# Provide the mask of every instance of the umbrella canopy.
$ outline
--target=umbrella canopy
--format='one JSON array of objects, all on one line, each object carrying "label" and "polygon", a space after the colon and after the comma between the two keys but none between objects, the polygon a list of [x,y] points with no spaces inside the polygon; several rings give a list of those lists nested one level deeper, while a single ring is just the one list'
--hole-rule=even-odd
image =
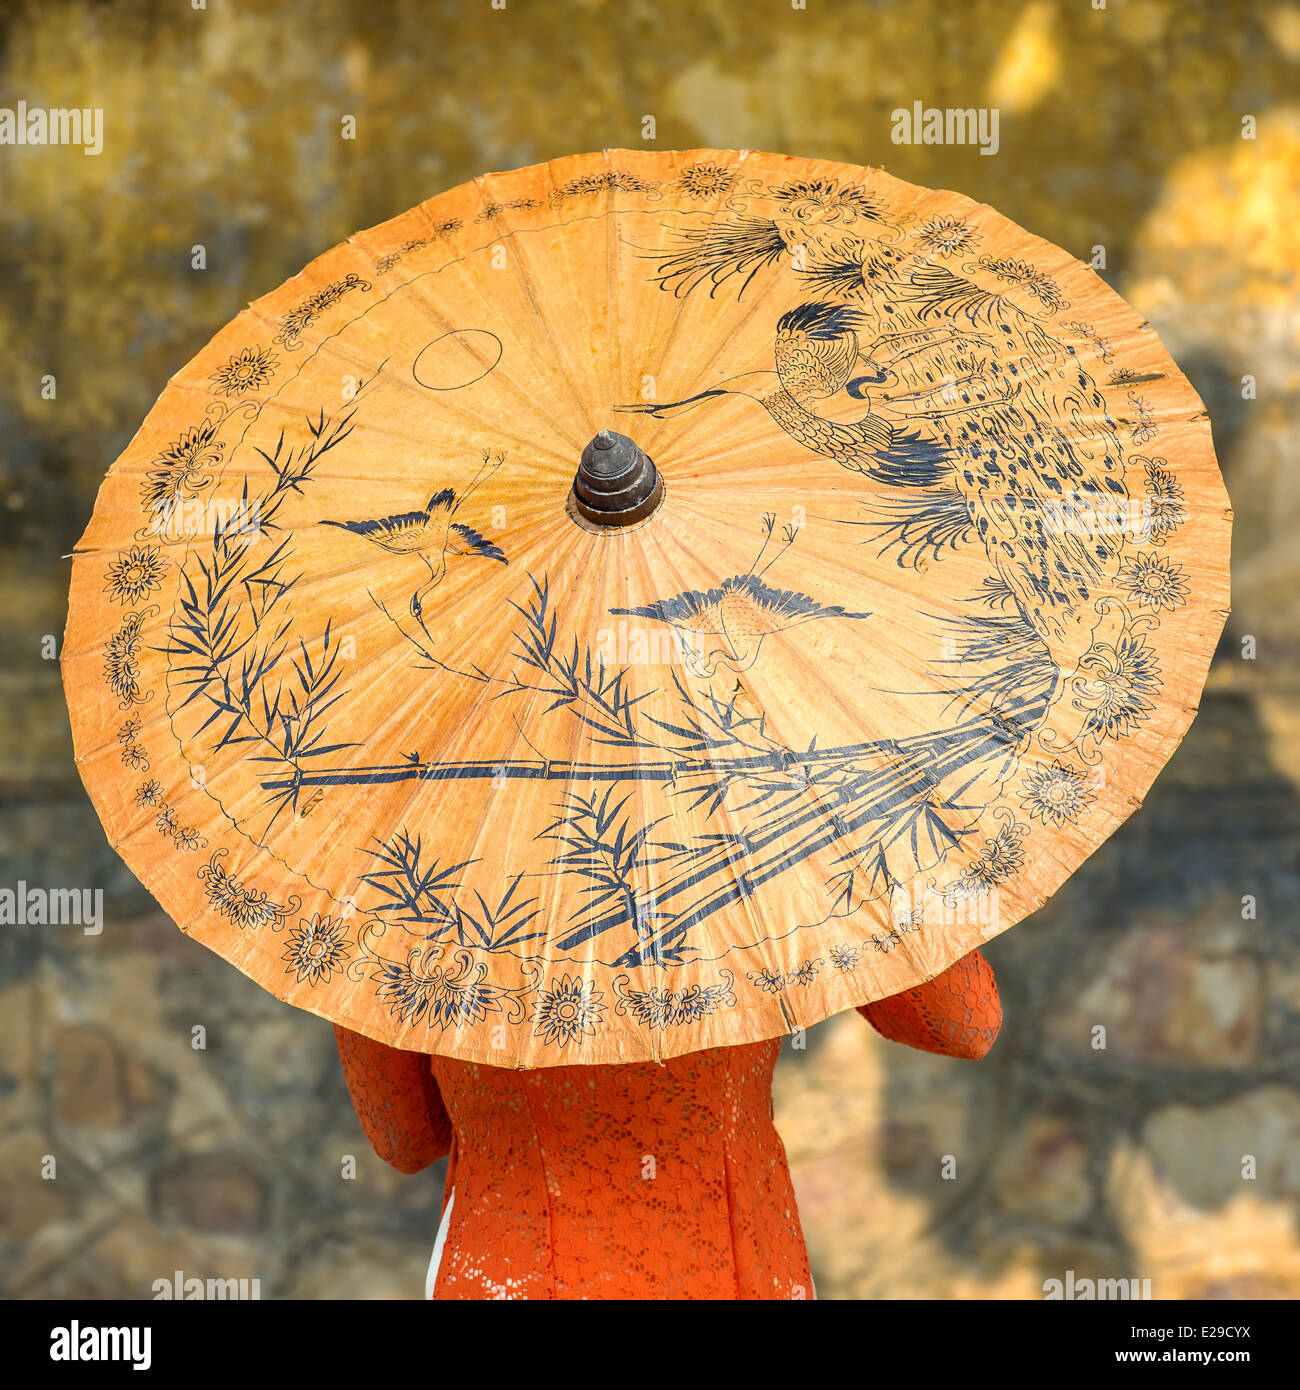
[{"label": "umbrella canopy", "polygon": [[926,980],[1040,905],[1134,809],[1188,727],[1227,611],[1230,514],[1202,404],[1143,318],[1068,254],[960,195],[914,187],[873,169],[747,152],[606,152],[475,179],[337,247],[235,319],[171,383],[107,478],[75,558],[62,662],[80,770],[112,843],[181,927],[282,999],[400,1048],[519,1067],[642,1060],[774,1036]]}]

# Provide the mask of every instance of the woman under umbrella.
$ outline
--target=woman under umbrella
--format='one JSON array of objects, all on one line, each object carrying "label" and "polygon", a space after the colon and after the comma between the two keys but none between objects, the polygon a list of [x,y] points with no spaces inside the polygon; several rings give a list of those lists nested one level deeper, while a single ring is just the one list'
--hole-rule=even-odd
[{"label": "woman under umbrella", "polygon": [[241,315],[177,375],[107,478],[75,557],[62,665],[80,771],[112,842],[182,928],[287,1002],[333,1022],[356,1109],[378,1152],[407,1172],[450,1153],[449,1181],[429,1292],[439,1297],[808,1297],[813,1292],[769,1092],[779,1038],[856,1007],[888,1038],[950,1056],[982,1056],[999,1028],[997,992],[979,947],[1041,905],[1135,808],[1189,725],[1227,610],[1230,515],[1203,407],[1146,322],[1081,264],[982,205],[851,166],[747,152],[608,152],[475,180],[347,241]]},{"label": "woman under umbrella", "polygon": [[[812,1297],[812,1283],[784,1149],[773,1123],[770,1085],[781,1042],[775,1040],[678,1056],[666,1062],[527,1070],[494,1067],[397,1050],[334,1025],[339,1053],[358,1119],[377,1155],[409,1175],[450,1154],[442,1217],[426,1282],[426,1297],[442,1299],[796,1299]],[[925,984],[858,1009],[884,1037],[934,1054],[973,1059],[986,1055],[1000,1027],[1001,1010],[992,970],[977,950]]]}]

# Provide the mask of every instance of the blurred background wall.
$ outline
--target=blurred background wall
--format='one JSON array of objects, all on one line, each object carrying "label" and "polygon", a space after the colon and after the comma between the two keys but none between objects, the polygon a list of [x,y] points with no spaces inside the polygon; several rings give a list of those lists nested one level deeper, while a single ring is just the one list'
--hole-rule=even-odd
[{"label": "blurred background wall", "polygon": [[[370,1156],[350,1111],[327,1025],[282,1006],[176,930],[108,848],[77,779],[57,671],[41,640],[62,633],[70,551],[91,511],[98,483],[170,376],[229,318],[334,243],[476,173],[641,140],[643,115],[657,118],[657,147],[750,147],[882,165],[905,180],[964,191],[1084,259],[1105,246],[1108,281],[1151,320],[1206,402],[1236,514],[1234,610],[1195,725],[1139,813],[1034,917],[991,945],[1008,1019],[993,1056],[978,1066],[937,1060],[882,1042],[853,1014],[823,1024],[780,1063],[777,1100],[821,1297],[1039,1297],[1048,1277],[1150,1278],[1156,1299],[1300,1294],[1300,924],[1297,907],[1300,763],[1297,406],[1300,401],[1300,4],[1252,0],[919,0],[791,5],[785,0],[507,0],[374,0],[34,3],[0,5],[0,103],[104,108],[104,153],[0,147],[0,683],[0,880],[103,887],[103,936],[0,927],[0,1283],[11,1296],[145,1296],[162,1276],[259,1277],[263,1296],[418,1297],[438,1214],[440,1174],[401,1178]],[[1000,148],[891,145],[889,111],[914,103],[1000,108]],[[358,1154],[358,1180],[339,1178],[340,1154]],[[208,1024],[207,1051],[189,1047],[195,1018]],[[957,1158],[956,1180],[939,1177],[941,1154]],[[41,1179],[44,1154],[58,1157],[58,1180]],[[207,247],[207,270],[190,269],[193,245]],[[1107,1051],[1089,1045],[1095,1024],[1108,1028]]]}]

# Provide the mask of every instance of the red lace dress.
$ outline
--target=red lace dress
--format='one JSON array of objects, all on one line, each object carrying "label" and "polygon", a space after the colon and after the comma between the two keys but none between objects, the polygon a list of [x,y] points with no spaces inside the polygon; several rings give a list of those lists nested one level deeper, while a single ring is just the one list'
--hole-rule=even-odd
[{"label": "red lace dress", "polygon": [[[654,1064],[558,1067],[523,1071],[399,1051],[336,1027],[339,1051],[358,1119],[377,1154],[402,1172],[414,1173],[450,1153],[441,1229],[431,1265],[429,1295],[438,1299],[796,1299],[812,1297],[812,1283],[783,1146],[772,1121],[771,1080],[781,1041],[709,1050]],[[1002,1014],[991,969],[977,951],[926,984],[859,1010],[885,1037],[946,1056],[984,1056],[997,1034]]]}]

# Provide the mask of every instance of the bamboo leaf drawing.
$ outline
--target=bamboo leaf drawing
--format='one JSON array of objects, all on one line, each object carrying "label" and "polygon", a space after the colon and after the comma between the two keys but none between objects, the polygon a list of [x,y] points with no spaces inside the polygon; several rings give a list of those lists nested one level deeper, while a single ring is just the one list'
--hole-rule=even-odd
[{"label": "bamboo leaf drawing", "polygon": [[529,928],[538,915],[537,899],[521,893],[522,874],[511,879],[494,905],[475,889],[469,906],[462,898],[461,872],[480,862],[476,858],[443,865],[435,858],[427,864],[423,838],[404,829],[385,839],[376,839],[366,852],[382,866],[363,875],[363,880],[386,900],[373,909],[376,915],[396,922],[415,936],[434,941],[455,940],[457,945],[493,951],[519,947],[543,934]]},{"label": "bamboo leaf drawing", "polygon": [[[329,740],[328,714],[345,694],[340,646],[328,620],[323,635],[311,643],[294,635],[286,601],[301,576],[291,571],[292,549],[284,538],[263,555],[251,536],[232,523],[217,524],[208,551],[197,550],[183,568],[179,598],[163,649],[182,691],[181,709],[199,701],[210,707],[197,732],[216,731],[211,751],[248,747],[247,761],[274,765],[283,772],[278,785],[267,790],[268,821],[263,835],[286,808],[297,808],[305,769],[355,744]],[[273,475],[267,489],[251,503],[246,478],[238,517],[255,516],[262,531],[278,529],[273,519],[290,493],[301,491],[322,456],[349,437],[356,403],[336,418],[320,412],[306,421],[308,440],[296,448],[287,447],[283,430],[272,449],[257,450]]]},{"label": "bamboo leaf drawing", "polygon": [[497,697],[525,690],[539,691],[553,698],[546,712],[567,708],[595,735],[598,743],[628,747],[655,746],[638,733],[635,708],[653,692],[632,696],[628,673],[622,669],[607,669],[603,656],[594,657],[589,647],[582,649],[575,635],[571,646],[561,647],[558,640],[558,620],[550,605],[549,582],[529,576],[534,591],[526,605],[510,604],[524,617],[524,630],[516,632],[516,658],[546,678],[546,684],[530,684],[517,680]]}]

